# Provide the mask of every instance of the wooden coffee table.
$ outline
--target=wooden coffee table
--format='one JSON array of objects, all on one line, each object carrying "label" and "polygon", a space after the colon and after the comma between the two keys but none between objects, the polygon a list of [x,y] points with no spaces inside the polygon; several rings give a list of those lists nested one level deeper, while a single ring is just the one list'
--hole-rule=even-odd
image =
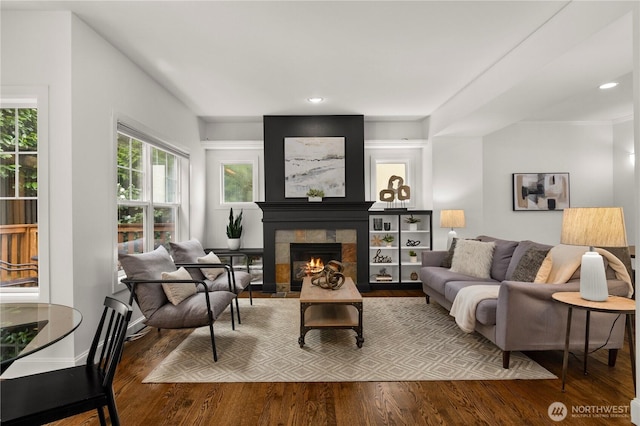
[{"label": "wooden coffee table", "polygon": [[353,329],[356,333],[356,344],[360,349],[364,341],[363,334],[363,300],[352,279],[348,276],[343,285],[337,290],[326,289],[312,285],[310,277],[305,277],[303,283],[300,295],[300,335],[298,342],[301,348],[305,345],[304,339],[307,332],[312,329]]}]

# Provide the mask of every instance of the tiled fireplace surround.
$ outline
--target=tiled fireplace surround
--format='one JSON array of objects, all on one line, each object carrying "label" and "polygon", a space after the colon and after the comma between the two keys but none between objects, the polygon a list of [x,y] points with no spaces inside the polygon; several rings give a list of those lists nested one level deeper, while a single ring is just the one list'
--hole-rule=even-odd
[{"label": "tiled fireplace surround", "polygon": [[354,282],[358,281],[357,268],[357,233],[355,229],[295,229],[291,230],[276,230],[275,235],[275,280],[277,292],[289,292],[291,279],[290,260],[290,243],[312,244],[317,243],[341,243],[341,261],[344,268],[344,274],[353,278]]}]

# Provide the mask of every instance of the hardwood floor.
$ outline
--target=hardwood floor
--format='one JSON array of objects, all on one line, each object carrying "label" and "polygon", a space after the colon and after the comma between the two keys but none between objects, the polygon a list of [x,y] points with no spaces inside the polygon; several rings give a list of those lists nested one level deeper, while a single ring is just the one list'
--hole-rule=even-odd
[{"label": "hardwood floor", "polygon": [[[561,393],[561,380],[382,382],[332,383],[279,383],[141,384],[147,374],[193,330],[163,330],[159,333],[154,329],[141,338],[127,343],[114,385],[121,423],[125,425],[346,425],[530,425],[561,424],[565,425],[630,424],[630,402],[634,396],[628,346],[621,350],[615,367],[607,367],[607,351],[598,351],[589,357],[589,375],[582,375],[582,356],[571,356],[565,393]],[[526,353],[560,378],[562,365],[562,351]],[[94,411],[55,423],[61,425],[98,425],[99,421]],[[561,401],[570,413],[564,421],[556,423],[548,416],[549,405]],[[423,296],[422,291],[373,291],[362,296]],[[586,410],[599,410],[600,414],[589,416]],[[601,413],[617,409],[616,417]],[[260,293],[257,297],[271,297]]]}]

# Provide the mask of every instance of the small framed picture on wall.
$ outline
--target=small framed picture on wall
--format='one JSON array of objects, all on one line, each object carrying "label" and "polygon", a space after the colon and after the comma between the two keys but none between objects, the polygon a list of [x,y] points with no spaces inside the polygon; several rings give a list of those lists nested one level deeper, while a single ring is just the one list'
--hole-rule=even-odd
[{"label": "small framed picture on wall", "polygon": [[512,173],[513,197],[513,211],[549,211],[562,210],[570,207],[569,198],[570,193],[569,188],[569,173]]}]

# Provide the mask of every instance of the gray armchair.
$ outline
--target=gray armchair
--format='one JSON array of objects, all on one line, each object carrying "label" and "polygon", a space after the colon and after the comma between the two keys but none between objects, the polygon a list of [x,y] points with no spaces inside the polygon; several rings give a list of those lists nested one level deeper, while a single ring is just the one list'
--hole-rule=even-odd
[{"label": "gray armchair", "polygon": [[[194,239],[184,242],[171,242],[170,244],[172,255],[176,265],[184,267],[188,270],[193,279],[204,281],[209,291],[218,290],[227,290],[232,292],[237,295],[241,294],[245,289],[251,290],[251,276],[248,272],[240,271],[235,271],[231,265],[221,263],[215,254],[211,253],[207,254],[199,241]],[[238,321],[241,324],[240,310],[237,296],[236,298],[236,309]],[[209,259],[213,259],[215,263],[211,263]]]},{"label": "gray armchair", "polygon": [[195,328],[205,326],[209,326],[214,361],[218,361],[216,349],[213,324],[228,306],[231,310],[232,327],[234,318],[232,301],[237,296],[233,293],[225,290],[218,290],[210,291],[204,280],[192,279],[184,269],[177,269],[166,249],[162,245],[152,252],[140,254],[120,254],[119,259],[127,277],[121,281],[126,285],[130,292],[130,304],[135,300],[145,318],[144,325],[163,329]]}]

